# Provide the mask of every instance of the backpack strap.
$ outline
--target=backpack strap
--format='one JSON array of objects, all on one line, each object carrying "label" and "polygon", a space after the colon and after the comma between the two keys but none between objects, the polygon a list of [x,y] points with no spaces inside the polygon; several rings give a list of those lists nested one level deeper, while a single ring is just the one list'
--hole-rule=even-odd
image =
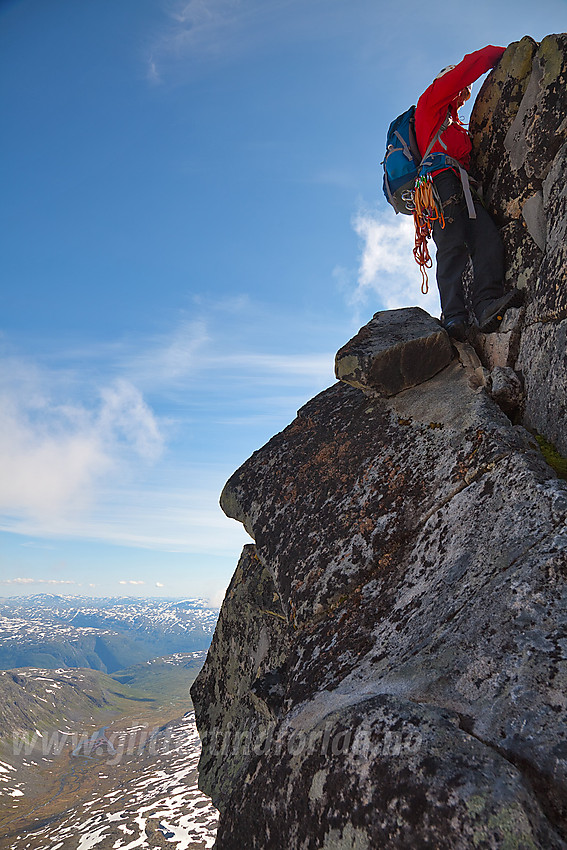
[{"label": "backpack strap", "polygon": [[454,168],[458,169],[463,189],[464,196],[465,198],[470,219],[476,219],[477,217],[472,196],[468,174],[459,162],[451,157],[447,156],[447,162],[451,164]]},{"label": "backpack strap", "polygon": [[[446,160],[447,164],[457,169],[462,183],[464,196],[466,201],[468,213],[470,219],[476,219],[476,212],[472,196],[468,174],[459,162],[455,159],[447,155]],[[445,118],[438,131],[430,143],[420,164],[421,167],[431,152],[431,151],[437,140],[446,151],[447,147],[441,138],[442,134],[448,126],[450,122],[451,109],[449,107]]]},{"label": "backpack strap", "polygon": [[400,133],[396,129],[395,134],[402,146],[402,151],[404,155],[411,162],[413,162],[413,156],[409,146],[408,146],[406,142]]},{"label": "backpack strap", "polygon": [[442,146],[446,150],[447,148],[441,138],[442,133],[446,130],[449,125],[450,121],[451,111],[450,107],[449,107],[445,118],[435,135],[428,146],[424,155],[421,160],[420,167],[427,158],[431,152],[433,147],[438,140]]}]

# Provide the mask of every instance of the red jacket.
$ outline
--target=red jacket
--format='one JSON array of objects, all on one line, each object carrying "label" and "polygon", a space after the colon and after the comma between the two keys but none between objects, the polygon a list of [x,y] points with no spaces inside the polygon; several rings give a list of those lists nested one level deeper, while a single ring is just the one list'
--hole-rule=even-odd
[{"label": "red jacket", "polygon": [[425,153],[428,145],[446,117],[448,108],[451,104],[451,122],[442,135],[442,139],[447,149],[438,142],[433,146],[433,152],[444,152],[459,161],[465,169],[469,167],[470,154],[472,146],[467,130],[459,121],[456,106],[452,103],[462,90],[473,83],[484,73],[494,67],[506,48],[489,45],[468,55],[454,68],[432,83],[418,100],[415,115],[415,125],[417,141],[421,154]]}]

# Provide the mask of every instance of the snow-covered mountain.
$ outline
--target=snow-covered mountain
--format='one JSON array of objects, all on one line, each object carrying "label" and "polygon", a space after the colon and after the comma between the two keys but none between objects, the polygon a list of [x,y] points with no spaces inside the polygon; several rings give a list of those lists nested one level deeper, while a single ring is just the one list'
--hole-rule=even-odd
[{"label": "snow-covered mountain", "polygon": [[4,670],[29,666],[49,669],[85,667],[110,673],[159,656],[175,653],[199,651],[208,648],[218,615],[218,609],[210,607],[204,599],[186,599],[94,598],[42,594],[34,596],[0,599],[0,668]]}]

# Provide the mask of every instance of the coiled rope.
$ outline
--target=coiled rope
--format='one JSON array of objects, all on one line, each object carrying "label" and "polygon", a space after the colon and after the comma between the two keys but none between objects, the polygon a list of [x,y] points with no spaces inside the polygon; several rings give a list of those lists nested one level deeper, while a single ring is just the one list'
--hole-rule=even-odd
[{"label": "coiled rope", "polygon": [[433,180],[430,174],[425,174],[417,178],[413,196],[413,213],[415,228],[415,246],[413,250],[414,257],[420,269],[422,277],[421,291],[425,296],[428,292],[428,278],[426,269],[432,268],[432,260],[429,253],[427,241],[431,238],[434,222],[439,221],[441,228],[445,227],[442,204],[434,186]]}]

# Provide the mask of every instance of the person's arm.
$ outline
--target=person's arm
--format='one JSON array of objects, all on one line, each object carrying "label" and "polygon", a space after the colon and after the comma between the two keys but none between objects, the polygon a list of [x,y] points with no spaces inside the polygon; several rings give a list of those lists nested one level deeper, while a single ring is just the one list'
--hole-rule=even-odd
[{"label": "person's arm", "polygon": [[433,82],[429,88],[428,104],[431,109],[437,109],[448,104],[464,89],[473,83],[484,73],[494,67],[504,52],[506,48],[489,45],[481,49],[466,55],[456,67]]}]

